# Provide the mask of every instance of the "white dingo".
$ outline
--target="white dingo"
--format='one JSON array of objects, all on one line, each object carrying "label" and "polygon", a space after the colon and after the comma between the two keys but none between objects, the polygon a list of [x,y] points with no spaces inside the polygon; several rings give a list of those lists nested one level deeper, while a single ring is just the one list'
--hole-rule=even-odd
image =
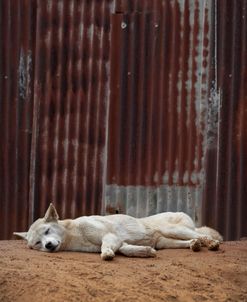
[{"label": "white dingo", "polygon": [[130,257],[156,257],[156,250],[168,248],[190,248],[194,251],[200,250],[201,246],[206,246],[211,250],[217,250],[222,239],[221,235],[217,231],[207,227],[196,228],[192,220],[187,214],[180,212],[175,213],[169,212],[162,213],[139,219],[126,215],[119,214],[106,216],[84,216],[76,219],[60,220],[54,206],[51,203],[44,217],[37,220],[30,226],[28,232],[14,233],[16,235],[27,240],[29,248],[47,252],[64,251],[101,252],[101,258],[105,260],[112,260],[117,252]]}]

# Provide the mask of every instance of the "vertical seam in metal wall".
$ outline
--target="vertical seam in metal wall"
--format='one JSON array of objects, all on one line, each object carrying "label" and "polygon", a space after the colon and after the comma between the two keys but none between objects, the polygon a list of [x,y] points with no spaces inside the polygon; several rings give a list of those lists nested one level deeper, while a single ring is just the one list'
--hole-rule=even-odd
[{"label": "vertical seam in metal wall", "polygon": [[[70,111],[72,99],[71,96],[71,79],[72,61],[71,63],[72,57],[72,45],[74,31],[73,24],[73,16],[75,8],[74,5],[74,1],[73,1],[69,3],[68,11],[69,9],[69,23],[68,28],[69,26],[68,38],[69,42],[68,51],[68,60],[66,73],[66,77],[68,90],[64,99],[65,99],[66,107],[65,111],[69,113]],[[69,183],[68,182],[68,173],[69,149],[70,131],[71,115],[67,114],[65,118],[65,137],[67,142],[64,145],[64,170],[62,182],[65,184]],[[67,198],[68,190],[68,186],[64,184],[63,189],[63,196],[62,209],[62,213],[65,213],[67,204],[66,202]]]},{"label": "vertical seam in metal wall", "polygon": [[[35,184],[36,162],[36,155],[37,143],[39,131],[39,117],[40,101],[37,96],[38,96],[37,90],[38,92],[39,90],[37,83],[36,85],[37,73],[38,71],[36,70],[37,62],[37,55],[36,41],[38,14],[39,5],[37,1],[36,4],[36,10],[35,19],[33,23],[35,26],[34,33],[35,31],[34,44],[34,70],[33,77],[34,75],[33,86],[33,91],[34,89],[33,98],[33,107],[32,130],[31,144],[30,157],[30,162],[29,185],[29,190],[28,199],[29,197],[28,204],[29,208],[28,215],[28,222],[29,224],[33,222],[34,218],[34,196]],[[35,89],[35,88],[37,84],[37,89]]]},{"label": "vertical seam in metal wall", "polygon": [[[46,32],[46,39],[45,43],[46,45],[45,50],[45,54],[46,58],[44,67],[42,65],[42,71],[45,71],[44,81],[43,83],[43,87],[45,91],[41,94],[42,96],[41,117],[43,117],[43,124],[41,127],[41,140],[48,149],[50,148],[49,131],[49,109],[50,111],[49,105],[52,88],[50,69],[51,67],[51,54],[50,47],[52,39],[53,31],[48,29]],[[43,193],[42,189],[45,188],[45,191],[50,189],[48,185],[47,177],[48,165],[49,165],[48,152],[44,152],[44,156],[40,162],[40,168],[42,172],[40,180],[41,186],[41,190]],[[52,21],[52,17],[51,13],[52,9],[52,3],[47,1],[46,6],[47,19],[46,20],[49,28],[51,27]],[[39,208],[42,214],[45,212],[46,208],[45,209],[46,203],[46,194],[41,194],[40,197]],[[43,45],[45,40],[42,40]],[[44,26],[42,23],[42,27]],[[40,140],[39,145],[40,147]],[[40,76],[39,79],[40,81]]]},{"label": "vertical seam in metal wall", "polygon": [[[244,183],[241,168],[241,166],[243,170],[243,160],[244,154],[243,156],[244,151],[243,140],[245,138],[241,138],[240,141],[240,146],[239,173],[239,178],[237,201],[238,204],[237,209],[237,217],[240,217],[237,221],[237,233],[238,239],[241,235],[241,228],[244,224],[243,223],[243,216],[241,212],[244,207],[243,206],[243,199],[244,201],[242,190],[243,192]],[[245,98],[244,91],[243,87],[245,82],[244,79],[246,72],[244,68],[245,65],[246,67],[246,55],[243,55],[247,52],[246,45],[247,45],[246,41],[247,35],[245,37],[245,31],[247,34],[247,30],[243,30],[247,28],[246,18],[243,18],[242,33],[243,48],[242,52],[242,56],[241,60],[243,68],[242,69],[242,74],[240,87],[242,87],[240,94],[240,98],[241,102]],[[240,127],[240,133],[244,133],[244,122],[243,124],[244,117],[243,110],[241,110],[240,124],[239,129]],[[243,4],[243,13],[244,11],[246,14],[247,2],[246,0]]]},{"label": "vertical seam in metal wall", "polygon": [[[106,111],[105,124],[106,122],[105,129],[105,143],[103,159],[103,166],[102,187],[102,195],[101,206],[102,204],[101,210],[101,214],[103,215],[107,212],[105,211],[106,207],[106,199],[105,201],[106,193],[107,177],[108,157],[108,152],[109,132],[109,127],[110,107],[110,92],[111,94],[110,87],[110,74],[107,83],[107,90],[108,92],[106,98]],[[109,37],[111,37],[112,25],[111,20],[112,20],[111,16],[116,10],[116,0],[113,1],[112,9],[110,9],[110,30]],[[112,41],[110,41],[110,51],[109,51],[111,54]],[[109,71],[111,70],[111,60],[110,62]]]},{"label": "vertical seam in metal wall", "polygon": [[[90,212],[93,213],[95,212],[95,204],[96,192],[95,181],[97,173],[97,165],[98,161],[97,154],[99,154],[99,150],[100,150],[98,143],[97,142],[92,152],[92,163],[93,161],[92,169],[92,179],[94,186],[92,190],[91,199],[92,203],[91,201],[90,208]],[[95,96],[95,101],[96,105],[95,112],[95,131],[94,133],[95,137],[95,141],[98,142],[99,138],[99,127],[96,126],[99,125],[99,115],[100,117],[99,110],[100,112],[99,107],[101,95],[102,88],[102,84],[99,80],[97,91],[96,89]],[[103,33],[104,31],[102,26],[100,30],[100,36],[101,38],[99,43],[99,47],[98,70],[98,76],[100,80],[102,76],[103,54],[103,48],[102,46],[104,42],[102,38]],[[100,4],[101,10],[102,8],[102,13],[101,18],[104,19],[104,15],[105,1],[102,1]],[[101,102],[104,102],[103,98]]]},{"label": "vertical seam in metal wall", "polygon": [[[73,201],[71,207],[71,211],[72,217],[76,217],[76,189],[79,183],[78,178],[79,164],[75,165],[74,166],[74,170],[73,174],[75,178],[75,180],[73,184],[73,188],[74,196]],[[80,116],[81,108],[80,97],[80,93],[77,94],[76,99],[78,113],[76,117],[76,127],[75,129],[76,137],[79,137],[80,128],[81,114]],[[80,43],[79,50],[82,55],[83,52],[83,42],[82,44],[84,32],[84,27],[79,34],[81,39]],[[83,17],[85,12],[85,2],[83,2],[81,8],[80,22],[82,25],[83,21]],[[76,162],[80,161],[78,160],[80,155],[79,149],[80,149],[78,145],[77,149],[76,147],[74,153],[75,162]],[[78,77],[77,81],[78,85],[79,86],[82,80],[82,72],[81,72]],[[80,70],[82,70],[82,64],[83,66],[82,60],[80,60]]]},{"label": "vertical seam in metal wall", "polygon": [[[217,44],[218,38],[218,17],[217,0],[214,0],[215,8],[214,6],[214,11],[215,17],[214,15],[215,29],[215,42],[214,40],[215,46],[214,54],[215,58],[214,73],[215,71],[214,77],[215,92],[218,96],[218,90],[220,94],[219,97],[218,119],[217,124],[218,122],[217,129],[217,140],[216,153],[217,151],[216,160],[216,185],[215,183],[216,188],[215,192],[216,196],[215,197],[215,201],[216,203],[214,207],[214,211],[218,211],[218,203],[217,199],[218,195],[219,179],[219,170],[220,150],[220,126],[221,106],[221,92],[219,87],[218,86],[218,42]],[[214,212],[213,215],[215,215]]]},{"label": "vertical seam in metal wall", "polygon": [[[57,138],[59,137],[60,129],[60,122],[58,114],[57,113],[54,123],[54,136],[56,137],[56,141],[54,143],[53,149],[54,157],[53,166],[54,172],[53,177],[51,181],[51,189],[52,195],[55,202],[57,199],[57,186],[56,188],[57,176],[58,172],[56,168],[58,164],[59,144],[59,142]],[[56,108],[56,109],[58,113],[61,109],[61,101],[62,97],[61,96],[62,78],[61,73],[62,75],[62,68],[61,64],[58,64],[57,73],[57,82],[58,88],[56,93],[56,97],[55,97],[57,101]],[[61,14],[59,14],[59,20],[58,22],[59,26],[57,36],[58,34],[57,40],[58,38],[58,44],[62,45],[62,44],[64,40],[63,30],[62,26],[64,18],[64,7],[62,1],[61,3],[61,8],[60,6],[59,8],[60,4],[58,4],[58,10],[61,9]],[[57,60],[58,62],[62,61],[63,54],[63,50],[61,46],[60,48],[57,55]],[[56,7],[52,9],[55,11]]]},{"label": "vertical seam in metal wall", "polygon": [[[228,239],[230,238],[232,225],[229,224],[234,214],[236,220],[236,215],[235,211],[230,211],[231,206],[232,192],[232,186],[234,175],[233,168],[231,165],[234,155],[233,147],[234,135],[234,96],[235,92],[234,91],[236,79],[236,69],[234,66],[236,55],[236,51],[235,47],[236,43],[236,22],[233,22],[231,27],[232,33],[232,40],[233,42],[231,46],[231,87],[229,95],[231,100],[232,100],[229,105],[230,109],[229,112],[229,116],[228,125],[231,125],[228,129],[228,140],[227,144],[228,152],[228,157],[227,161],[229,164],[229,170],[226,177],[227,190],[226,205],[227,208],[226,213],[226,219],[227,223],[225,225],[225,233]],[[236,5],[237,4],[233,3],[233,10],[232,12],[233,20],[236,20],[237,10]],[[234,237],[235,235],[234,231],[233,229]]]},{"label": "vertical seam in metal wall", "polygon": [[[14,224],[13,224],[15,229],[17,228],[18,212],[18,196],[18,189],[20,181],[19,173],[18,173],[20,165],[20,162],[18,161],[19,151],[19,143],[20,139],[19,135],[15,135],[15,171],[16,179],[14,187],[15,192],[14,193],[14,209],[16,210],[12,211],[15,213],[14,218]],[[17,28],[16,36],[17,40],[16,41],[17,45],[16,47],[17,52],[16,56],[17,62],[21,55],[22,48],[20,44],[21,36],[21,30],[23,30],[22,26],[20,13],[21,9],[21,5],[18,1],[17,8],[18,6],[16,18],[18,23]],[[19,96],[19,92],[18,73],[17,71],[16,78],[17,83],[16,88],[16,99],[15,120],[15,124],[16,130],[19,129],[20,125],[20,111]]]},{"label": "vertical seam in metal wall", "polygon": [[[219,99],[218,109],[217,134],[216,157],[216,177],[215,182],[216,180],[215,187],[215,194],[214,198],[215,200],[214,211],[212,214],[217,217],[217,212],[219,211],[218,194],[219,183],[220,177],[219,178],[220,169],[219,165],[220,159],[220,127],[221,107],[221,91],[218,82],[218,42],[218,25],[219,27],[218,18],[218,13],[217,0],[214,0],[215,5],[214,10],[214,14],[215,14],[214,18],[215,26],[215,42],[214,40],[215,47],[214,54],[215,58],[214,69],[214,79],[215,83],[214,84],[215,89],[215,93],[217,96],[220,92]],[[218,219],[216,219],[216,224],[218,223]]]},{"label": "vertical seam in metal wall", "polygon": [[[91,5],[89,15],[90,13],[90,20],[92,28],[92,32],[90,38],[89,36],[90,43],[89,48],[89,52],[91,56],[91,61],[89,55],[89,61],[87,62],[88,66],[88,78],[89,80],[88,85],[88,89],[87,94],[85,98],[86,106],[86,112],[85,123],[86,127],[85,136],[85,140],[88,144],[89,140],[89,135],[90,115],[89,117],[90,109],[90,101],[92,97],[92,85],[93,63],[93,46],[95,38],[94,39],[95,30],[95,26],[93,22],[95,14],[95,2],[93,1],[89,4]],[[87,144],[87,148],[85,150],[83,157],[83,171],[84,175],[83,180],[83,187],[86,188],[88,184],[88,181],[85,176],[87,172],[89,166],[88,162],[89,158],[88,146]],[[84,214],[88,211],[87,207],[87,202],[84,202],[82,206]],[[83,196],[83,201],[87,201],[86,191],[84,189]]]},{"label": "vertical seam in metal wall", "polygon": [[[5,82],[3,85],[3,90],[6,89],[5,96],[6,98],[5,103],[4,112],[7,112],[6,116],[9,116],[9,108],[10,88],[10,84],[9,79],[6,83],[6,80],[10,77],[10,73],[9,54],[6,50],[6,55],[5,60],[6,64],[4,70],[5,68]],[[9,153],[5,151],[4,154],[4,159],[5,161],[3,166],[4,174],[4,184],[8,183],[9,181],[9,171],[7,163],[8,163],[9,159]],[[6,38],[5,42],[7,46],[10,42],[10,28],[11,24],[10,15],[10,11],[9,4],[6,3],[7,8],[5,6],[5,13],[7,9],[7,13],[7,15],[9,19],[9,23],[5,32],[5,36]],[[8,146],[9,136],[10,136],[9,131],[9,121],[6,119],[3,123],[6,129],[3,137],[3,141],[5,141],[7,146],[6,147],[7,151]],[[6,203],[10,198],[9,189],[5,189],[7,190],[4,190],[3,199]],[[3,210],[4,216],[2,216],[8,218],[8,213],[10,205],[8,204]],[[4,225],[4,236],[8,236],[8,224]],[[5,52],[5,49],[2,51]]]}]

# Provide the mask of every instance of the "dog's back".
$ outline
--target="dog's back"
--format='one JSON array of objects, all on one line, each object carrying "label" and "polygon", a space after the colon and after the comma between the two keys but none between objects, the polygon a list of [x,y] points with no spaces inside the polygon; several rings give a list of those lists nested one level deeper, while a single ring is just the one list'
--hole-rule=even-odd
[{"label": "dog's back", "polygon": [[190,217],[186,214],[182,212],[163,212],[165,213],[160,213],[155,215],[143,218],[139,218],[145,225],[156,229],[160,227],[164,227],[167,225],[178,225],[183,226],[194,229],[195,228],[194,223]]}]

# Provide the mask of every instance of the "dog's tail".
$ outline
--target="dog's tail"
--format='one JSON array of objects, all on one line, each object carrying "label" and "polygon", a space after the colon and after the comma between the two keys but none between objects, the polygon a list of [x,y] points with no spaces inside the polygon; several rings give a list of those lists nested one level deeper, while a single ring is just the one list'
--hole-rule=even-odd
[{"label": "dog's tail", "polygon": [[204,227],[196,228],[196,230],[197,232],[203,235],[207,235],[212,237],[215,240],[220,240],[218,241],[223,242],[223,238],[219,232],[209,227],[203,226]]}]

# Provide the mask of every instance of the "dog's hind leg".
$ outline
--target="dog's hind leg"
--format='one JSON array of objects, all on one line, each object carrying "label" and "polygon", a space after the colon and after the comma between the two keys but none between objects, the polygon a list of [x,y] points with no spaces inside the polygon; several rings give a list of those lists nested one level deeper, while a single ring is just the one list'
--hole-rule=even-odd
[{"label": "dog's hind leg", "polygon": [[[189,240],[193,239],[196,240],[200,240],[201,247],[202,246],[207,246],[209,250],[218,250],[220,242],[218,240],[214,240],[210,235],[204,235],[200,233],[195,230],[188,228],[184,226],[174,225],[176,226],[169,226],[165,228],[160,229],[160,231],[164,237],[172,238],[182,240]],[[194,250],[193,247],[192,250]]]},{"label": "dog's hind leg", "polygon": [[159,228],[159,230],[164,237],[168,238],[172,238],[182,240],[199,239],[197,238],[202,237],[199,233],[194,230],[189,228],[185,226],[177,225],[170,225],[163,228]]},{"label": "dog's hind leg", "polygon": [[131,257],[156,257],[156,250],[149,246],[145,246],[131,245],[126,243],[122,243],[124,244],[119,248],[119,252],[126,256]]},{"label": "dog's hind leg", "polygon": [[172,238],[160,237],[157,242],[155,247],[157,248],[155,249],[163,249],[170,248],[168,249],[175,248],[173,249],[180,248],[189,248],[194,251],[199,251],[201,247],[201,243],[199,239],[183,240],[174,239]]},{"label": "dog's hind leg", "polygon": [[101,258],[104,260],[111,260],[114,258],[115,254],[115,253],[119,248],[121,245],[121,241],[113,234],[111,233],[109,233],[105,235],[102,240],[101,251]]},{"label": "dog's hind leg", "polygon": [[204,236],[199,238],[200,241],[202,246],[206,246],[209,250],[216,251],[219,249],[220,241],[218,240],[212,239],[207,236]]}]

